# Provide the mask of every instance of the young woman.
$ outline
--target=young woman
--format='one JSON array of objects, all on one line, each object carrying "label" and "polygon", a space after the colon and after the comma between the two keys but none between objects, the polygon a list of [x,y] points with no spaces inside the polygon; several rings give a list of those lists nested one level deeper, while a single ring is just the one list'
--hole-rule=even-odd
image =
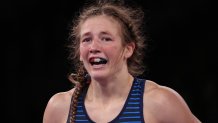
[{"label": "young woman", "polygon": [[43,123],[91,123],[89,122],[106,123],[110,122],[113,123],[164,123],[199,123],[200,121],[194,116],[181,96],[173,90],[167,87],[159,85],[153,81],[137,78],[137,76],[143,73],[143,68],[142,63],[143,59],[144,38],[141,30],[143,18],[143,12],[139,9],[124,6],[123,4],[117,4],[109,2],[99,2],[97,3],[85,8],[75,22],[70,36],[73,42],[71,46],[73,50],[71,57],[74,62],[77,63],[77,74],[72,74],[69,79],[76,84],[75,88],[68,91],[55,94],[49,101],[45,110],[43,121]]}]

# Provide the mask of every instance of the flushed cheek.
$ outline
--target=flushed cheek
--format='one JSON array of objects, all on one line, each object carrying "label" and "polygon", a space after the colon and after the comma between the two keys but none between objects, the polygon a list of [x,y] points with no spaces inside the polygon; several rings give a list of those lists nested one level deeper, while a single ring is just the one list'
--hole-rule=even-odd
[{"label": "flushed cheek", "polygon": [[113,65],[117,63],[120,58],[121,60],[122,54],[122,49],[117,47],[111,47],[107,49],[106,47],[105,50],[106,52],[107,50],[106,54],[109,59],[110,63],[114,64]]},{"label": "flushed cheek", "polygon": [[86,47],[82,46],[80,46],[80,61],[86,60],[85,59],[85,57],[88,56],[88,51]]},{"label": "flushed cheek", "polygon": [[118,53],[121,48],[119,48],[119,47],[115,45],[116,46],[107,46],[103,47],[103,50],[110,53],[115,53],[116,55],[117,51]]}]

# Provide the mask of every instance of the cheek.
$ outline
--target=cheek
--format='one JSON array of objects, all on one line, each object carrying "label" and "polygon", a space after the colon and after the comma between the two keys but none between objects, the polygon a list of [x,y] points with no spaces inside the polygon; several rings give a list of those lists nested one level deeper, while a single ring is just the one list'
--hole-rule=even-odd
[{"label": "cheek", "polygon": [[87,51],[85,47],[81,46],[79,47],[80,61],[82,61],[83,60],[87,53]]},{"label": "cheek", "polygon": [[122,47],[116,46],[109,46],[111,47],[106,47],[105,46],[104,51],[106,51],[108,56],[111,57],[115,57],[116,58],[120,56],[122,52]]}]

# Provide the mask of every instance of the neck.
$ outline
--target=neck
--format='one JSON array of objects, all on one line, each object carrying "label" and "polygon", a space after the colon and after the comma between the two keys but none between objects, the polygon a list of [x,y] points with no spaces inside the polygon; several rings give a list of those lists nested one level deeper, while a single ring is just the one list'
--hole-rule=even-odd
[{"label": "neck", "polygon": [[92,80],[92,81],[89,87],[87,95],[87,100],[96,102],[95,101],[104,103],[109,103],[115,99],[120,99],[125,100],[127,97],[133,81],[133,77],[128,73],[126,73],[126,74],[114,76],[103,80],[100,81],[102,82]]}]

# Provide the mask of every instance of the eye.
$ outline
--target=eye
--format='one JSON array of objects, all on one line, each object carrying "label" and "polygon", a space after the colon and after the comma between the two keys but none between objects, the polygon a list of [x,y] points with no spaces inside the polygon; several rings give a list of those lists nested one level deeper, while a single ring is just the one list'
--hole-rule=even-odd
[{"label": "eye", "polygon": [[111,41],[113,40],[109,37],[102,37],[102,41]]},{"label": "eye", "polygon": [[93,39],[89,38],[85,38],[81,41],[84,42],[89,42]]}]

